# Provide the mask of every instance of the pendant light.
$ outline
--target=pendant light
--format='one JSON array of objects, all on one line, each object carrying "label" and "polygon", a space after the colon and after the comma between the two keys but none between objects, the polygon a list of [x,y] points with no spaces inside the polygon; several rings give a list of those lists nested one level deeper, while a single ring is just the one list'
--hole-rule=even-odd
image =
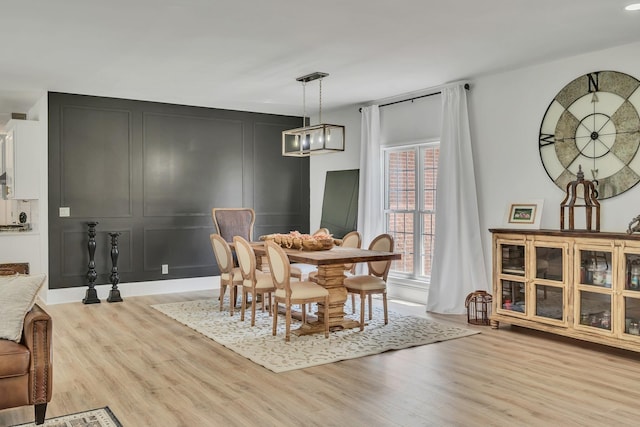
[{"label": "pendant light", "polygon": [[[299,128],[288,130],[282,132],[282,156],[307,157],[313,154],[320,154],[344,151],[345,141],[345,127],[340,125],[326,124],[322,124],[322,79],[328,75],[327,73],[316,72],[299,77],[296,80],[302,83],[303,91],[303,126]],[[319,79],[319,124],[306,126],[307,119],[306,114],[306,83]]]}]

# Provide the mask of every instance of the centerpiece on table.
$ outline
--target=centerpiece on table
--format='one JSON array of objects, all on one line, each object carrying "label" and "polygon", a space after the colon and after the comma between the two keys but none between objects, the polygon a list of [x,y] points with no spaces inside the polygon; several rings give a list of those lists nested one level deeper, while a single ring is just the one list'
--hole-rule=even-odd
[{"label": "centerpiece on table", "polygon": [[271,240],[278,244],[284,248],[288,248],[304,250],[328,250],[334,247],[334,241],[332,235],[324,233],[317,233],[313,235],[307,234],[303,234],[297,231],[292,231],[287,234],[271,234],[260,236],[260,240],[267,241]]}]

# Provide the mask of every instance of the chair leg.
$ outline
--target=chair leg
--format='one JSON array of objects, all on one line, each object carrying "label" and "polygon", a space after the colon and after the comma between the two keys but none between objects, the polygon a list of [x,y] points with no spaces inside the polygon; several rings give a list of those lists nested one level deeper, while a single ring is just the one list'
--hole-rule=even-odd
[{"label": "chair leg", "polygon": [[274,297],[274,303],[273,303],[271,308],[273,312],[272,334],[274,336],[276,335],[277,325],[277,310],[278,304]]},{"label": "chair leg", "polygon": [[41,404],[36,404],[35,407],[35,423],[36,425],[40,425],[44,423],[47,405],[47,403],[43,403]]},{"label": "chair leg", "polygon": [[256,293],[252,293],[251,310],[251,324],[252,328],[255,324],[256,307],[256,303],[257,305],[256,298],[257,294]]},{"label": "chair leg", "polygon": [[243,291],[241,307],[241,321],[244,321],[246,306],[247,293],[244,287],[243,286]]},{"label": "chair leg", "polygon": [[369,294],[368,297],[369,315],[369,320],[372,320],[372,294]]},{"label": "chair leg", "polygon": [[383,295],[383,299],[384,317],[384,324],[387,325],[388,323],[388,317],[387,302],[387,298],[386,291],[381,295]]},{"label": "chair leg", "polygon": [[221,284],[220,291],[219,299],[220,311],[223,311],[223,304],[224,296],[226,291],[227,285],[225,284]]},{"label": "chair leg", "polygon": [[351,293],[352,303],[352,314],[355,314],[355,294],[353,293]]},{"label": "chair leg", "polygon": [[303,324],[306,323],[306,304],[301,304],[301,312],[302,322]]},{"label": "chair leg", "polygon": [[360,330],[363,331],[364,327],[365,306],[365,303],[366,299],[364,291],[360,291],[360,301],[361,305],[360,310]]},{"label": "chair leg", "polygon": [[230,316],[234,315],[235,302],[237,291],[237,286],[231,285],[230,288]]},{"label": "chair leg", "polygon": [[290,336],[291,316],[291,304],[287,302],[286,311],[286,326],[285,337],[285,341],[288,342],[290,341]]}]

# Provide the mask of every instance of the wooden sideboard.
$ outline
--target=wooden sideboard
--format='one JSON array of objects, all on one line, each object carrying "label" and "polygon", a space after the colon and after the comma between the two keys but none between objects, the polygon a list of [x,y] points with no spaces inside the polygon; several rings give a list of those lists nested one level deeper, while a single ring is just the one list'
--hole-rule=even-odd
[{"label": "wooden sideboard", "polygon": [[493,301],[491,326],[498,329],[500,322],[539,330],[579,339],[640,352],[640,236],[622,233],[548,230],[491,229],[493,246]]}]

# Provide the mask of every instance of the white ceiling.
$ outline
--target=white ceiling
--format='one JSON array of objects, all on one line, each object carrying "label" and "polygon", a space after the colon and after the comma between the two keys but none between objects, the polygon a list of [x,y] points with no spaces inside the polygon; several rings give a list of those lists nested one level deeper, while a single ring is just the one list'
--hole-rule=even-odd
[{"label": "white ceiling", "polygon": [[[12,112],[26,112],[45,91],[53,91],[165,102],[169,103],[294,115],[302,115],[302,87],[294,78],[315,71],[331,73],[323,82],[323,108],[328,109],[382,99],[447,83],[623,44],[640,41],[640,11],[629,12],[622,10],[632,0],[237,0],[26,0],[2,2],[0,32],[4,43],[0,57],[0,123]],[[317,83],[310,83],[307,90],[307,112],[317,111]],[[594,69],[606,68],[608,64],[594,64]]]}]

